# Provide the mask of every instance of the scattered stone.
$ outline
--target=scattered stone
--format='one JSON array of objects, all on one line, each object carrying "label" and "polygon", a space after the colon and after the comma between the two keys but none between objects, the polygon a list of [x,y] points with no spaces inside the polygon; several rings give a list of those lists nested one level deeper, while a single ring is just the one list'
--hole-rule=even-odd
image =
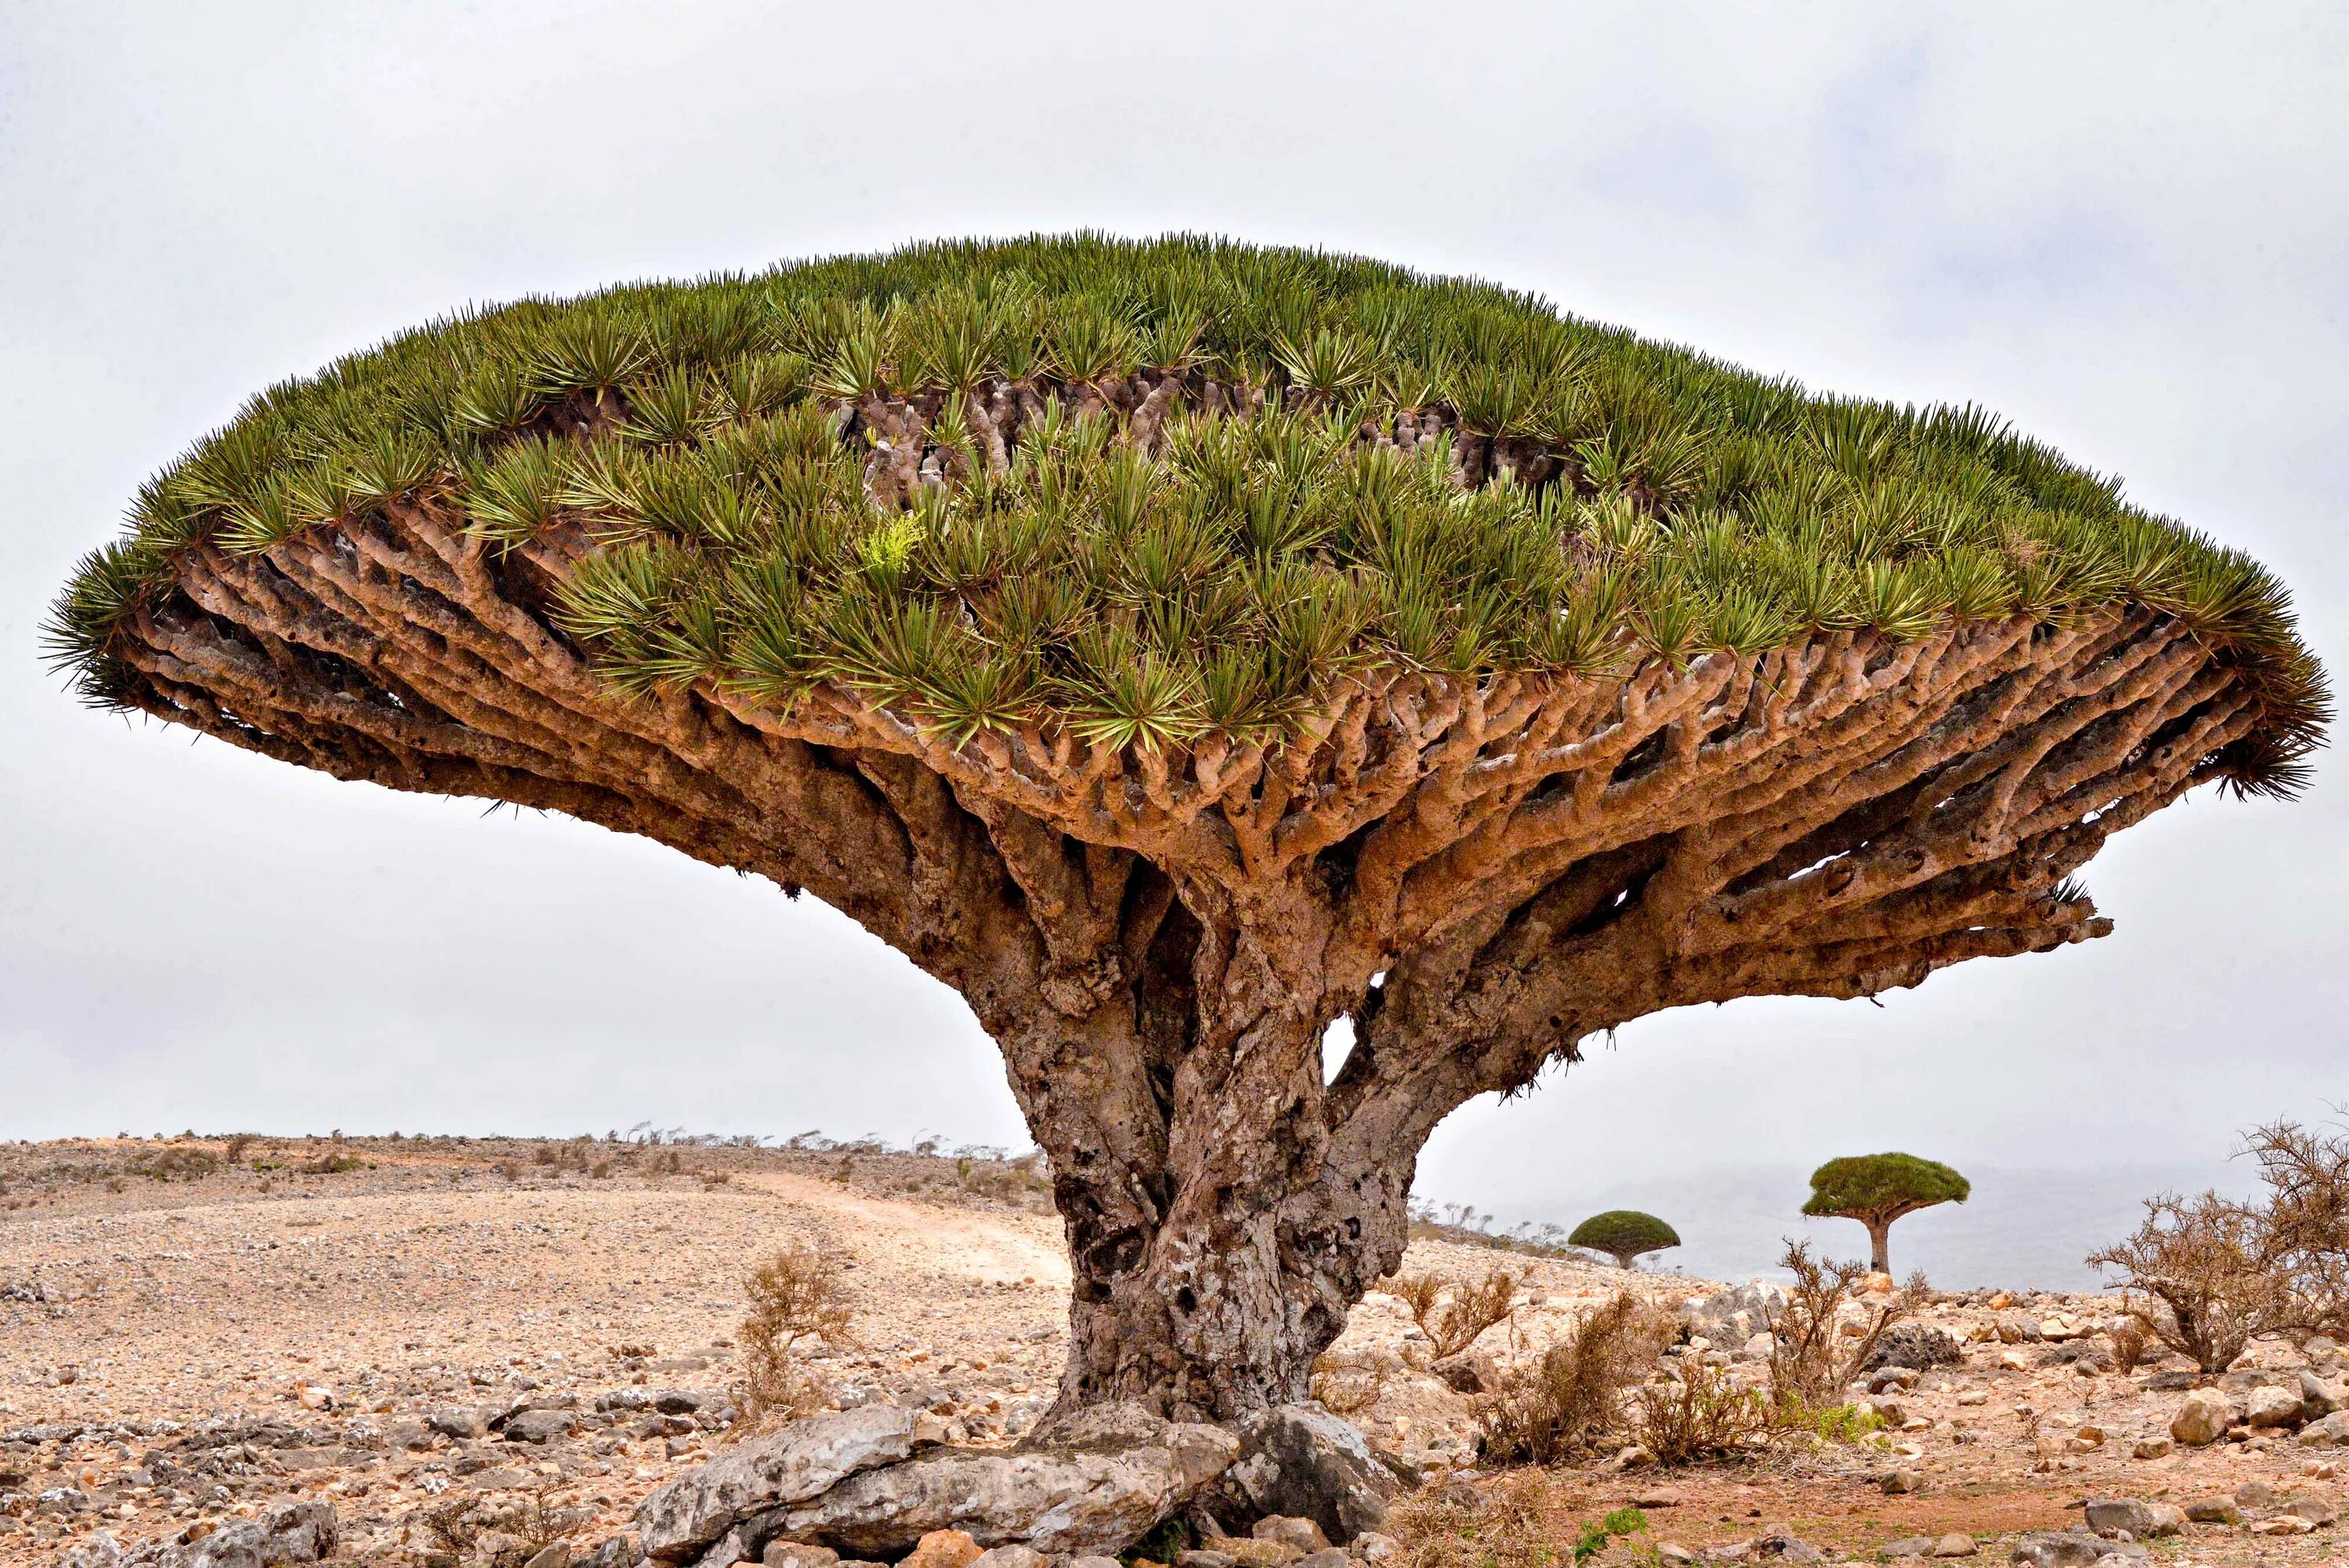
[{"label": "scattered stone", "polygon": [[431,1430],[453,1439],[471,1439],[484,1436],[487,1430],[486,1419],[480,1410],[463,1407],[445,1407],[433,1410],[425,1419],[425,1423]]},{"label": "scattered stone", "polygon": [[1923,1559],[1932,1554],[1937,1542],[1934,1539],[1918,1536],[1903,1538],[1889,1542],[1878,1549],[1877,1556],[1879,1560],[1887,1563],[1901,1559]]},{"label": "scattered stone", "polygon": [[1822,1550],[1800,1540],[1783,1525],[1766,1531],[1751,1543],[1753,1557],[1756,1560],[1765,1560],[1797,1564],[1811,1564],[1824,1562],[1826,1554]]},{"label": "scattered stone", "polygon": [[2252,1533],[2266,1536],[2302,1534],[2313,1532],[2316,1527],[2313,1523],[2294,1514],[2284,1513],[2254,1522],[2249,1527]]},{"label": "scattered stone", "polygon": [[970,1534],[957,1528],[931,1531],[919,1538],[913,1552],[903,1560],[900,1568],[968,1568],[982,1555],[982,1549]]},{"label": "scattered stone", "polygon": [[2202,1447],[2220,1440],[2239,1419],[2240,1410],[2221,1391],[2205,1388],[2190,1392],[2169,1425],[2170,1436],[2179,1444],[2189,1447]]},{"label": "scattered stone", "polygon": [[2328,1384],[2311,1371],[2303,1370],[2299,1374],[2298,1384],[2303,1421],[2315,1421],[2349,1407],[2349,1389],[2336,1384]]},{"label": "scattered stone", "polygon": [[2242,1522],[2241,1511],[2232,1499],[2221,1497],[2196,1499],[2186,1504],[2184,1510],[2185,1516],[2189,1522],[2209,1523],[2239,1524]]},{"label": "scattered stone", "polygon": [[[1297,1560],[1296,1568],[1357,1568],[1354,1560],[1344,1549],[1333,1547],[1302,1556]],[[1138,1561],[1133,1568],[1142,1568]]]},{"label": "scattered stone", "polygon": [[1383,1527],[1388,1501],[1403,1489],[1398,1477],[1373,1454],[1359,1429],[1340,1418],[1312,1407],[1284,1405],[1259,1418],[1242,1431],[1240,1453],[1206,1501],[1209,1511],[1230,1522],[1271,1514],[1309,1518],[1321,1527],[1327,1542],[1349,1543],[1358,1533]]},{"label": "scattered stone", "polygon": [[2138,1387],[2148,1392],[2176,1392],[2192,1388],[2200,1381],[2201,1374],[2192,1370],[2178,1370],[2155,1374],[2140,1381]]},{"label": "scattered stone", "polygon": [[2295,1499],[2285,1506],[2284,1511],[2305,1520],[2313,1527],[2325,1527],[2336,1522],[2340,1516],[2339,1510],[2332,1504],[2318,1499]]},{"label": "scattered stone", "polygon": [[1676,1542],[1663,1542],[1657,1544],[1656,1553],[1660,1560],[1677,1568],[1685,1568],[1697,1561],[1697,1554],[1687,1547]]},{"label": "scattered stone", "polygon": [[2009,1346],[2026,1343],[2036,1343],[2044,1339],[2044,1332],[2038,1324],[2022,1317],[2003,1317],[1997,1321],[1994,1331],[2000,1342]]},{"label": "scattered stone", "polygon": [[1958,1365],[1963,1361],[1963,1347],[1951,1334],[1936,1326],[1915,1323],[1899,1323],[1886,1331],[1861,1367],[1868,1371],[1898,1367],[1919,1369]]},{"label": "scattered stone", "polygon": [[1682,1501],[1679,1492],[1669,1490],[1656,1489],[1642,1492],[1631,1499],[1631,1505],[1641,1509],[1669,1509],[1678,1507]]},{"label": "scattered stone", "polygon": [[1932,1543],[1930,1557],[1945,1559],[1969,1557],[1977,1554],[1980,1547],[1971,1536],[1962,1532],[1952,1532],[1944,1534]]},{"label": "scattered stone", "polygon": [[1298,1516],[1268,1515],[1257,1521],[1249,1532],[1254,1539],[1281,1541],[1296,1547],[1303,1554],[1330,1550],[1330,1542],[1321,1526],[1313,1520]]},{"label": "scattered stone", "polygon": [[2101,1559],[2117,1556],[2137,1566],[2149,1562],[2149,1551],[2141,1543],[2106,1540],[2084,1529],[2056,1532],[2033,1532],[2018,1539],[2009,1561],[2033,1568],[2093,1568]]},{"label": "scattered stone", "polygon": [[2165,1436],[2138,1439],[2132,1447],[2132,1457],[2140,1460],[2153,1460],[2167,1457],[2174,1451],[2174,1440]]},{"label": "scattered stone", "polygon": [[1402,1542],[1396,1537],[1374,1531],[1366,1531],[1360,1533],[1350,1545],[1352,1553],[1372,1566],[1400,1562],[1402,1552]]},{"label": "scattered stone", "polygon": [[527,1409],[510,1418],[504,1425],[503,1433],[506,1441],[542,1445],[572,1436],[576,1429],[578,1420],[573,1412],[558,1408]]},{"label": "scattered stone", "polygon": [[1123,1568],[1115,1557],[1089,1553],[1077,1555],[1071,1560],[1069,1568]]},{"label": "scattered stone", "polygon": [[826,1547],[779,1539],[766,1543],[761,1561],[765,1568],[835,1568],[839,1561],[838,1553]]},{"label": "scattered stone", "polygon": [[572,1551],[568,1541],[558,1540],[546,1545],[526,1560],[523,1568],[570,1568]]},{"label": "scattered stone", "polygon": [[[1287,1542],[1268,1539],[1261,1540],[1251,1538],[1226,1538],[1220,1552],[1241,1568],[1285,1568],[1302,1554],[1298,1548]],[[1474,1488],[1464,1488],[1473,1493]]]},{"label": "scattered stone", "polygon": [[2235,1501],[2245,1508],[2259,1509],[2272,1508],[2283,1500],[2282,1495],[2263,1481],[2254,1479],[2240,1484],[2234,1493]]},{"label": "scattered stone", "polygon": [[2251,1390],[2245,1400],[2244,1418],[2248,1424],[2258,1429],[2297,1427],[2302,1423],[2302,1398],[2298,1389],[2266,1387]]},{"label": "scattered stone", "polygon": [[1920,1472],[1913,1469],[1896,1469],[1883,1475],[1879,1483],[1883,1491],[1889,1495],[1907,1495],[1916,1493],[1923,1484]]},{"label": "scattered stone", "polygon": [[1013,1542],[989,1548],[974,1560],[970,1568],[1049,1568],[1050,1558],[1024,1544]]},{"label": "scattered stone", "polygon": [[1176,1553],[1174,1568],[1234,1568],[1239,1560],[1229,1553],[1208,1549],[1188,1549]]},{"label": "scattered stone", "polygon": [[2349,1410],[2341,1410],[2312,1421],[2301,1429],[2295,1439],[2300,1445],[2309,1447],[2333,1447],[2349,1446]]}]

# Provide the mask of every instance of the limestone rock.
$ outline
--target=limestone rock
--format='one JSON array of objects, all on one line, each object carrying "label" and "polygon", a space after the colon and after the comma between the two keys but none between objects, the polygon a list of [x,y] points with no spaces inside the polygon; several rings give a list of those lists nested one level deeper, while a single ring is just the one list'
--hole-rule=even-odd
[{"label": "limestone rock", "polygon": [[973,1561],[972,1568],[1049,1568],[1049,1560],[1044,1554],[1020,1543],[1007,1543],[987,1550]]},{"label": "limestone rock", "polygon": [[2302,1399],[2298,1389],[2267,1387],[2251,1389],[2246,1398],[2244,1408],[2245,1419],[2254,1428],[2270,1429],[2299,1426],[2302,1419]]},{"label": "limestone rock", "polygon": [[1896,1469],[1883,1475],[1879,1483],[1883,1491],[1889,1495],[1908,1495],[1917,1492],[1922,1484],[1921,1473],[1912,1469]]},{"label": "limestone rock", "polygon": [[1861,1368],[1870,1372],[1881,1367],[1899,1367],[1919,1369],[1960,1364],[1963,1359],[1962,1347],[1952,1335],[1943,1329],[1919,1323],[1899,1323],[1884,1332]]},{"label": "limestone rock", "polygon": [[2184,1513],[2187,1520],[2194,1522],[2240,1524],[2242,1521],[2242,1512],[2233,1499],[2225,1497],[2195,1499],[2185,1505]]},{"label": "limestone rock", "polygon": [[2174,1450],[2174,1440],[2166,1436],[2138,1439],[2132,1448],[2132,1457],[2140,1460],[2153,1460],[2167,1457]]},{"label": "limestone rock", "polygon": [[1251,1538],[1226,1538],[1222,1543],[1222,1553],[1242,1568],[1284,1568],[1303,1554],[1292,1543],[1274,1539]]},{"label": "limestone rock", "polygon": [[2201,1447],[2219,1440],[2240,1418],[2239,1408],[2220,1390],[2204,1388],[2190,1392],[2171,1422],[2169,1429],[2171,1437],[2185,1447]]},{"label": "limestone rock", "polygon": [[1895,1540],[1878,1548],[1877,1554],[1879,1560],[1888,1563],[1902,1559],[1922,1559],[1931,1555],[1937,1543],[1934,1539],[1923,1537],[1908,1537]]},{"label": "limestone rock", "polygon": [[2295,1440],[2303,1447],[2332,1447],[2349,1446],[2349,1410],[2342,1410],[2323,1417],[2309,1423],[2298,1433]]},{"label": "limestone rock", "polygon": [[[895,1406],[873,1405],[820,1415],[794,1424],[769,1437],[747,1441],[722,1457],[652,1492],[636,1513],[643,1548],[647,1556],[673,1563],[692,1556],[740,1522],[764,1511],[808,1501],[862,1471],[905,1459],[911,1454],[915,1413]],[[899,1544],[909,1547],[921,1532],[916,1530]],[[769,1532],[798,1537],[801,1531]]]},{"label": "limestone rock", "polygon": [[2097,1532],[2126,1532],[2137,1542],[2178,1533],[2185,1519],[2177,1508],[2134,1499],[2122,1500],[2102,1499],[2088,1501],[2084,1509],[2087,1528]]},{"label": "limestone rock", "polygon": [[2149,1551],[2140,1543],[2108,1541],[2083,1529],[2058,1532],[2034,1532],[2019,1538],[2009,1561],[2033,1568],[2091,1568],[2103,1558],[2115,1555],[2138,1566],[2149,1562]]},{"label": "limestone rock", "polygon": [[507,1441],[534,1444],[543,1444],[568,1437],[576,1429],[576,1418],[572,1412],[561,1409],[543,1408],[526,1410],[512,1417],[504,1425],[503,1434]]},{"label": "limestone rock", "polygon": [[1293,1545],[1303,1554],[1330,1550],[1330,1542],[1320,1525],[1311,1518],[1274,1514],[1257,1520],[1251,1530],[1251,1537],[1259,1540],[1279,1540]]},{"label": "limestone rock", "polygon": [[900,1568],[967,1568],[982,1555],[982,1549],[970,1534],[960,1530],[946,1529],[928,1532],[916,1542],[914,1551],[903,1560]]},{"label": "limestone rock", "polygon": [[1360,1533],[1350,1544],[1351,1553],[1373,1568],[1384,1564],[1400,1563],[1402,1553],[1402,1543],[1395,1537],[1379,1532],[1366,1531]]},{"label": "limestone rock", "polygon": [[1208,1501],[1210,1511],[1227,1522],[1273,1514],[1309,1518],[1320,1527],[1329,1542],[1348,1542],[1361,1532],[1380,1529],[1384,1524],[1387,1501],[1402,1491],[1400,1480],[1372,1452],[1360,1432],[1342,1418],[1313,1407],[1284,1405],[1258,1418],[1242,1432],[1242,1451]]},{"label": "limestone rock", "polygon": [[340,1542],[337,1518],[331,1503],[319,1500],[282,1506],[258,1518],[233,1522],[187,1544],[160,1542],[118,1559],[129,1568],[281,1568],[320,1562],[335,1554]]},{"label": "limestone rock", "polygon": [[2327,1383],[2310,1371],[2304,1370],[2300,1373],[2298,1381],[2302,1419],[2306,1421],[2319,1420],[2349,1407],[2349,1390],[2339,1385]]},{"label": "limestone rock", "polygon": [[766,1544],[761,1559],[763,1568],[834,1568],[839,1561],[838,1554],[828,1548],[777,1539]]},{"label": "limestone rock", "polygon": [[432,1430],[453,1439],[470,1439],[482,1437],[487,1431],[486,1419],[481,1411],[470,1408],[450,1406],[435,1409],[426,1418],[425,1424]]},{"label": "limestone rock", "polygon": [[1961,1532],[1953,1532],[1944,1534],[1933,1542],[1930,1555],[1935,1558],[1947,1559],[1972,1556],[1979,1553],[1979,1546],[1971,1535]]},{"label": "limestone rock", "polygon": [[750,1522],[768,1534],[814,1541],[863,1559],[895,1559],[931,1531],[961,1529],[983,1547],[1017,1541],[1050,1554],[1120,1552],[1232,1465],[1240,1441],[1218,1427],[1165,1422],[1137,1407],[1089,1412],[1050,1435],[1008,1450],[936,1449],[877,1469],[864,1468],[827,1488],[812,1488]]}]

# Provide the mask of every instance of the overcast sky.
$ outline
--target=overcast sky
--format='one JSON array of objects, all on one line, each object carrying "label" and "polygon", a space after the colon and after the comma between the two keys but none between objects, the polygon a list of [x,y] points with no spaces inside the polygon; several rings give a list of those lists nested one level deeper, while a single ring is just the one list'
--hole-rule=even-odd
[{"label": "overcast sky", "polygon": [[[2297,589],[2311,640],[2337,672],[2344,658],[2349,263],[2349,15],[2339,5],[999,5],[105,4],[0,9],[0,1136],[212,1129],[581,1132],[649,1122],[706,1130],[1024,1140],[993,1052],[958,1001],[829,910],[592,827],[350,785],[71,706],[36,660],[42,609],[79,553],[109,536],[134,485],[262,386],[456,305],[971,232],[1197,230],[1349,250],[1545,292],[1566,307],[1846,393],[1986,402],[2164,510],[2263,556]],[[1897,1146],[1987,1171],[2142,1167],[2218,1180],[2239,1126],[2346,1099],[2344,769],[2327,758],[2312,797],[2292,806],[2196,799],[2121,838],[2086,873],[2117,934],[2055,955],[1969,965],[1883,1005],[1755,1002],[1647,1019],[1526,1100],[1464,1109],[1430,1146],[1421,1190],[1518,1218],[1577,1219],[1588,1203]]]}]

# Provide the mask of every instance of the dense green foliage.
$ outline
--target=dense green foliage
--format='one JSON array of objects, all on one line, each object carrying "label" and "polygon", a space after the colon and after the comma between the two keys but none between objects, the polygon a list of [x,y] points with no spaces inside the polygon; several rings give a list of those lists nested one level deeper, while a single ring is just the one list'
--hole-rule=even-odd
[{"label": "dense green foliage", "polygon": [[[938,244],[460,315],[269,389],[140,490],[129,536],[86,559],[50,622],[52,653],[92,700],[119,700],[132,677],[109,651],[126,620],[170,593],[181,555],[202,542],[245,553],[400,502],[461,506],[477,533],[510,551],[557,528],[584,527],[602,546],[564,585],[558,616],[626,691],[711,678],[783,705],[825,679],[848,685],[955,739],[1051,715],[1101,742],[1178,745],[1207,732],[1275,736],[1346,675],[1369,665],[1599,673],[1714,650],[1759,651],[1835,627],[1914,640],[1958,619],[2064,614],[2127,600],[2183,617],[2259,694],[2264,726],[2224,759],[2239,788],[2292,789],[2330,713],[2321,671],[2295,636],[2285,590],[2255,562],[2122,501],[2119,489],[1973,407],[1919,409],[1826,396],[1556,313],[1543,301],[1479,282],[1424,278],[1369,260],[1184,238],[1131,243],[1083,236]],[[919,405],[938,482],[875,506],[863,481],[876,406]],[[1207,417],[1188,396],[1141,450],[1114,396],[1137,372],[1254,391],[1246,417]],[[1037,395],[1004,463],[989,460],[985,406],[1009,387]],[[1407,453],[1372,439],[1398,410],[1441,409],[1444,432]],[[1466,445],[1485,453],[1463,485],[1456,459]]]},{"label": "dense green foliage", "polygon": [[1967,1179],[1947,1165],[1903,1153],[1893,1152],[1838,1159],[1825,1163],[1811,1175],[1813,1192],[1801,1212],[1807,1216],[1865,1219],[1874,1216],[1892,1216],[1944,1202],[1964,1202],[1971,1191]]},{"label": "dense green foliage", "polygon": [[1568,1244],[1603,1253],[1625,1261],[1645,1253],[1681,1246],[1681,1238],[1668,1222],[1643,1212],[1620,1210],[1599,1212],[1579,1223],[1568,1237]]}]

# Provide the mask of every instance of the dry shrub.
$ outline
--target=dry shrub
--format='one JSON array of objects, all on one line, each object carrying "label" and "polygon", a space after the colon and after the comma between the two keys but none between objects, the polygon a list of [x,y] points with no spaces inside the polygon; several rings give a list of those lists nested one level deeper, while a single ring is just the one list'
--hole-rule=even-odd
[{"label": "dry shrub", "polygon": [[2148,1346],[2148,1332],[2144,1319],[2133,1314],[2119,1320],[2107,1333],[2116,1371],[2124,1375],[2133,1372],[2142,1360]]},{"label": "dry shrub", "polygon": [[2306,1326],[2311,1315],[2294,1289],[2290,1269],[2266,1211],[2206,1192],[2191,1200],[2166,1193],[2146,1201],[2147,1219],[2131,1237],[2089,1256],[2088,1263],[2121,1274],[2125,1285],[2151,1296],[2158,1305],[2143,1315],[2153,1334],[2168,1346],[2191,1357],[2205,1373],[2225,1371],[2254,1336]]},{"label": "dry shrub", "polygon": [[254,1140],[253,1135],[241,1133],[233,1136],[227,1140],[223,1154],[224,1161],[231,1166],[241,1163]]},{"label": "dry shrub", "polygon": [[1555,1464],[1596,1447],[1601,1438],[1625,1426],[1625,1393],[1647,1377],[1674,1328],[1669,1317],[1627,1292],[1620,1292],[1580,1319],[1571,1336],[1503,1373],[1498,1387],[1480,1399],[1476,1414],[1483,1430],[1485,1456],[1497,1463]]},{"label": "dry shrub", "polygon": [[1642,1386],[1635,1397],[1634,1431],[1639,1439],[1662,1464],[1673,1465],[1733,1456],[1754,1447],[1767,1437],[1772,1424],[1772,1404],[1757,1390],[1738,1387],[1724,1367],[1705,1364],[1699,1357],[1684,1356],[1673,1380]]},{"label": "dry shrub", "polygon": [[1398,1366],[1393,1357],[1375,1350],[1343,1352],[1332,1350],[1320,1355],[1313,1364],[1310,1384],[1312,1397],[1331,1412],[1343,1416],[1355,1413],[1375,1405]]},{"label": "dry shrub", "polygon": [[818,1404],[820,1391],[798,1362],[798,1352],[810,1339],[842,1346],[852,1343],[853,1306],[837,1262],[816,1246],[802,1243],[779,1248],[756,1267],[745,1284],[751,1306],[738,1333],[744,1357],[747,1401],[751,1417],[802,1415]]},{"label": "dry shrub", "polygon": [[1907,1314],[1909,1303],[1899,1294],[1861,1308],[1858,1335],[1845,1333],[1846,1305],[1854,1300],[1854,1288],[1870,1271],[1864,1263],[1814,1258],[1806,1242],[1789,1239],[1779,1264],[1794,1276],[1784,1302],[1769,1314],[1768,1331],[1772,1338],[1770,1381],[1779,1401],[1812,1405],[1826,1404],[1855,1378],[1885,1331]]},{"label": "dry shrub", "polygon": [[1383,1287],[1405,1303],[1420,1330],[1427,1336],[1429,1358],[1438,1361],[1464,1352],[1487,1330],[1510,1319],[1516,1282],[1508,1271],[1495,1267],[1479,1281],[1449,1286],[1429,1274],[1397,1276]]}]

